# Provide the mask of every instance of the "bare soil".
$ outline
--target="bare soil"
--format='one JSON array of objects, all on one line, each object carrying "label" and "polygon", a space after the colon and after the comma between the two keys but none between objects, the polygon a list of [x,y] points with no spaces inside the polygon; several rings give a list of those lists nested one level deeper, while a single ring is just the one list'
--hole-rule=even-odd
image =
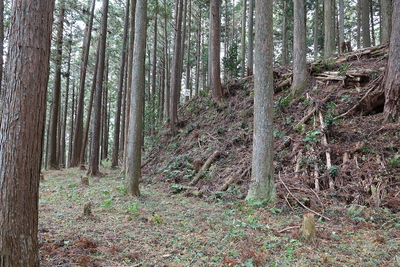
[{"label": "bare soil", "polygon": [[[221,103],[215,103],[206,89],[179,109],[178,135],[172,136],[167,126],[160,128],[157,135],[146,140],[141,186],[142,196],[138,198],[127,197],[121,172],[103,166],[104,178],[89,178],[89,185],[82,185],[80,178],[84,171],[72,169],[46,172],[40,188],[40,254],[42,266],[400,266],[400,130],[399,123],[383,124],[381,97],[374,98],[380,91],[379,85],[386,63],[386,53],[373,58],[365,52],[339,64],[335,58],[311,65],[310,87],[300,100],[290,99],[288,89],[282,88],[275,93],[275,173],[278,198],[274,206],[266,207],[244,201],[251,175],[251,164],[253,109],[253,90],[252,77],[231,81],[224,86],[225,96]],[[310,212],[316,214],[317,236],[311,241],[304,240],[298,235],[303,214]],[[203,165],[217,150],[220,154],[196,183],[191,182]],[[290,67],[277,67],[274,72],[276,85],[290,77]],[[319,74],[329,71],[337,73],[346,79],[318,79]],[[360,79],[354,79],[345,73],[355,71],[368,70]],[[84,206],[90,209],[91,214],[84,215]]]}]

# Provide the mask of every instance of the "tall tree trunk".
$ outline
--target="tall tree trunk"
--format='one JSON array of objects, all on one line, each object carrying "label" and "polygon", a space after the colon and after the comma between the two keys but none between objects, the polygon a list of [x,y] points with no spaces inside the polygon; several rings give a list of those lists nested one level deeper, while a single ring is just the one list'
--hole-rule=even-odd
[{"label": "tall tree trunk", "polygon": [[246,18],[247,10],[247,0],[243,0],[242,21],[242,26],[241,24],[242,29],[241,36],[241,68],[242,72],[241,77],[245,77],[246,73],[246,67],[245,63],[246,55],[246,24],[247,16]]},{"label": "tall tree trunk", "polygon": [[325,56],[329,56],[333,54],[335,49],[335,33],[334,12],[334,7],[333,0],[324,0],[324,19],[325,31],[324,48],[324,52]]},{"label": "tall tree trunk", "polygon": [[4,59],[3,61],[4,47],[4,0],[0,0],[0,95],[2,90],[3,72],[3,67]]},{"label": "tall tree trunk", "polygon": [[254,28],[253,24],[254,16],[254,0],[249,0],[249,13],[248,40],[248,62],[249,72],[250,74],[253,73],[254,58],[253,54],[254,48],[254,37],[253,39],[254,33]]},{"label": "tall tree trunk", "polygon": [[74,133],[72,140],[73,140],[72,144],[71,157],[69,167],[75,167],[83,163],[81,157],[82,153],[83,143],[82,137],[84,133],[83,124],[84,110],[85,88],[86,77],[88,62],[90,45],[91,41],[92,28],[93,24],[94,12],[96,0],[92,0],[90,11],[90,16],[89,21],[85,29],[84,43],[83,46],[81,58],[82,58],[80,73],[79,91],[79,95],[78,99],[76,121]]},{"label": "tall tree trunk", "polygon": [[[72,148],[72,139],[74,131],[74,128],[76,116],[76,102],[75,91],[76,85],[74,80],[72,88],[71,105],[71,113],[69,127],[70,128],[69,135],[70,139],[69,140],[69,147],[68,151],[69,151],[68,157],[68,161],[67,165],[71,160],[72,152],[71,154]],[[69,165],[68,167],[70,167]]]},{"label": "tall tree trunk", "polygon": [[283,8],[282,13],[283,11],[282,24],[282,65],[288,65],[289,61],[288,60],[288,43],[287,24],[287,8],[288,10],[287,3],[288,5],[287,1],[289,0],[283,0]]},{"label": "tall tree trunk", "polygon": [[0,188],[0,226],[0,266],[4,267],[23,266],[39,266],[38,250],[38,206],[39,184],[45,123],[46,99],[49,71],[50,43],[53,18],[54,1],[46,0],[39,1],[21,0],[13,0],[12,6],[9,31],[8,50],[3,91],[1,99],[8,99],[0,102]]},{"label": "tall tree trunk", "polygon": [[273,85],[273,41],[271,37],[273,36],[273,0],[256,0],[255,29],[255,46],[254,91],[254,124],[253,143],[252,166],[252,175],[249,190],[246,199],[248,201],[258,201],[267,204],[274,202],[276,197],[276,191],[274,181],[273,156],[274,155],[273,134],[273,94],[274,90]]},{"label": "tall tree trunk", "polygon": [[[157,52],[157,48],[158,26],[158,16],[157,11],[155,11],[154,18],[154,26],[153,47],[152,67],[151,82],[151,90],[149,106],[151,110],[150,113],[150,135],[155,135],[156,119],[156,104],[155,106],[156,97],[155,99],[157,84],[157,57],[158,59]],[[158,6],[158,1],[156,0],[155,5]]]},{"label": "tall tree trunk", "polygon": [[[73,41],[69,40],[68,45],[68,60],[67,67],[66,88],[65,95],[64,110],[62,126],[62,131],[60,143],[60,162],[62,166],[67,166],[66,147],[66,132],[67,128],[68,106],[69,101],[70,81],[71,60],[72,48],[72,42]],[[74,117],[73,116],[71,112],[71,117]]]},{"label": "tall tree trunk", "polygon": [[190,59],[191,51],[191,30],[192,10],[192,2],[191,0],[187,0],[189,1],[189,7],[188,14],[189,12],[188,19],[188,27],[187,54],[186,73],[186,83],[185,90],[186,88],[185,97],[185,102],[189,101],[189,100],[192,96],[191,78],[190,77],[191,63]]},{"label": "tall tree trunk", "polygon": [[380,0],[381,4],[381,43],[385,43],[389,41],[390,37],[392,18],[392,1],[390,0]]},{"label": "tall tree trunk", "polygon": [[362,31],[363,47],[369,47],[371,46],[370,31],[370,27],[369,18],[370,20],[369,14],[370,4],[370,0],[363,0],[361,1],[362,23]]},{"label": "tall tree trunk", "polygon": [[304,0],[294,0],[294,35],[293,58],[293,79],[291,89],[291,95],[296,98],[300,96],[308,87],[308,72],[306,56],[307,54],[306,38],[306,34],[305,7]]},{"label": "tall tree trunk", "polygon": [[371,42],[372,40],[371,45],[374,46],[375,46],[376,42],[375,35],[374,14],[373,9],[373,5],[372,1],[370,1],[369,10],[370,10],[369,14],[370,24],[370,28]]},{"label": "tall tree trunk", "polygon": [[168,33],[167,29],[169,24],[168,23],[167,19],[168,15],[167,9],[168,5],[166,0],[164,0],[164,9],[165,13],[163,14],[164,18],[164,38],[165,42],[164,49],[164,57],[166,73],[165,78],[165,102],[164,113],[166,118],[170,117],[169,113],[170,111],[170,76],[169,65],[170,67],[169,60],[169,48],[168,44],[169,42],[168,37]]},{"label": "tall tree trunk", "polygon": [[132,196],[136,196],[140,195],[139,185],[139,181],[141,177],[141,156],[142,134],[143,130],[142,126],[143,118],[143,105],[145,86],[145,81],[144,76],[145,70],[144,66],[145,60],[146,34],[147,6],[147,0],[137,0],[135,16],[136,25],[135,26],[135,35],[133,55],[132,82],[132,89],[130,115],[129,113],[130,126],[127,138],[127,158],[125,184],[128,194]]},{"label": "tall tree trunk", "polygon": [[344,36],[344,0],[339,0],[339,47],[339,53],[344,53],[343,49],[345,46],[344,41],[345,43]]},{"label": "tall tree trunk", "polygon": [[210,17],[211,25],[211,81],[211,85],[213,96],[214,101],[220,101],[222,97],[222,91],[221,80],[220,73],[221,75],[220,66],[220,0],[210,0],[211,19]]},{"label": "tall tree trunk", "polygon": [[[125,114],[128,115],[130,114],[131,90],[132,79],[133,55],[134,40],[135,32],[135,20],[136,4],[137,0],[131,0],[130,17],[130,23],[129,42],[128,55],[127,78],[127,85],[125,97],[126,107]],[[128,135],[129,125],[129,116],[125,116],[125,134],[124,132],[125,138],[124,147],[123,166],[122,170],[126,170],[126,157],[127,145],[127,141],[126,139]]]},{"label": "tall tree trunk", "polygon": [[361,4],[362,0],[358,0],[357,3],[357,9],[356,7],[357,13],[357,25],[356,30],[357,34],[356,35],[357,49],[360,49],[361,47],[361,37],[362,19]]},{"label": "tall tree trunk", "polygon": [[101,110],[102,92],[104,76],[105,60],[107,29],[108,7],[109,0],[103,0],[102,16],[101,25],[101,33],[99,41],[99,58],[98,67],[96,78],[96,87],[94,101],[94,105],[92,127],[91,135],[92,137],[91,141],[89,167],[88,171],[88,175],[97,176],[101,174],[99,169],[100,149],[100,137],[101,115]]},{"label": "tall tree trunk", "polygon": [[[200,83],[200,75],[201,57],[202,37],[201,27],[198,27],[197,32],[197,36],[196,55],[196,65],[195,84],[195,95],[198,95]],[[198,25],[201,25],[201,21],[202,17],[201,8],[199,8],[199,13],[198,17],[199,21]]]},{"label": "tall tree trunk", "polygon": [[101,114],[101,132],[100,139],[101,137],[100,155],[100,159],[103,160],[107,158],[108,154],[108,107],[107,109],[108,103],[108,89],[109,79],[108,75],[109,71],[109,53],[107,53],[105,68],[104,79],[102,93]]},{"label": "tall tree trunk", "polygon": [[385,95],[384,118],[384,122],[400,122],[400,57],[400,17],[396,15],[400,14],[400,1],[393,1],[392,31],[390,38],[389,55],[385,78],[384,85]]},{"label": "tall tree trunk", "polygon": [[170,98],[170,124],[173,135],[176,132],[175,125],[178,119],[177,116],[177,111],[180,97],[181,83],[180,77],[181,74],[180,63],[182,47],[181,48],[182,40],[182,24],[183,4],[183,0],[179,0],[177,3],[177,14],[175,28],[175,33],[174,48],[172,64],[171,68],[172,70],[170,91],[171,89]]},{"label": "tall tree trunk", "polygon": [[55,65],[55,73],[53,93],[50,121],[49,129],[49,146],[47,162],[47,169],[59,169],[59,160],[57,155],[57,151],[59,148],[59,143],[58,128],[60,116],[61,86],[61,69],[62,61],[63,39],[64,13],[65,14],[64,2],[61,2],[61,5],[59,9],[59,14],[58,21],[56,42]]},{"label": "tall tree trunk", "polygon": [[315,3],[314,23],[314,39],[313,44],[314,56],[314,60],[317,60],[318,56],[318,48],[319,22],[319,0],[316,0]]},{"label": "tall tree trunk", "polygon": [[123,40],[121,53],[119,74],[118,87],[118,93],[117,97],[115,118],[114,129],[114,140],[112,156],[111,164],[111,168],[115,168],[118,164],[118,158],[120,150],[119,151],[120,143],[120,139],[121,113],[121,109],[124,81],[126,71],[125,67],[127,47],[128,35],[129,20],[130,0],[126,0],[125,7],[124,29],[123,32]]}]

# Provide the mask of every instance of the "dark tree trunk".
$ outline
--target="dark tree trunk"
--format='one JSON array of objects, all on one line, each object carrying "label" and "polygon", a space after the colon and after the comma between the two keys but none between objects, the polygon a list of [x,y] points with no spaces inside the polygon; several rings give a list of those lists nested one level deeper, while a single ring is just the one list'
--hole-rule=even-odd
[{"label": "dark tree trunk", "polygon": [[39,266],[38,251],[38,198],[45,119],[47,86],[49,74],[50,43],[53,18],[54,1],[44,0],[40,1],[20,0],[14,0],[12,7],[9,32],[8,51],[8,58],[5,69],[4,88],[1,99],[8,99],[0,103],[0,188],[0,267],[27,266]]}]

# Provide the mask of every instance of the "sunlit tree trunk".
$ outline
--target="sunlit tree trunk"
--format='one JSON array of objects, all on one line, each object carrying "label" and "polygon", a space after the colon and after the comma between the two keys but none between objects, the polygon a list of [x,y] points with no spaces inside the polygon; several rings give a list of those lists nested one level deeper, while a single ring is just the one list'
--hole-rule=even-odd
[{"label": "sunlit tree trunk", "polygon": [[133,53],[133,57],[131,101],[131,105],[129,117],[130,122],[129,123],[130,127],[128,131],[127,142],[127,151],[125,184],[128,194],[132,196],[140,196],[139,183],[141,176],[141,156],[142,134],[143,130],[142,126],[143,118],[143,112],[145,84],[145,80],[144,76],[145,72],[145,58],[146,36],[147,4],[147,0],[137,0],[135,16],[135,36]]},{"label": "sunlit tree trunk", "polygon": [[249,190],[246,199],[248,201],[257,201],[266,204],[274,203],[276,196],[274,177],[273,158],[274,154],[273,135],[273,95],[274,91],[273,84],[273,42],[272,38],[273,34],[273,0],[256,0],[255,7],[255,46],[254,91],[254,125],[253,142],[252,165],[252,175]]},{"label": "sunlit tree trunk", "polygon": [[38,200],[46,106],[46,98],[49,73],[50,43],[53,18],[54,1],[46,0],[39,1],[23,0],[14,0],[12,6],[9,30],[8,51],[5,73],[4,86],[1,95],[1,99],[8,99],[0,102],[0,260],[0,267],[34,267],[39,266],[38,249]]},{"label": "sunlit tree trunk", "polygon": [[319,22],[319,0],[316,0],[315,3],[314,23],[314,39],[313,44],[314,60],[317,60],[318,56],[318,48]]}]

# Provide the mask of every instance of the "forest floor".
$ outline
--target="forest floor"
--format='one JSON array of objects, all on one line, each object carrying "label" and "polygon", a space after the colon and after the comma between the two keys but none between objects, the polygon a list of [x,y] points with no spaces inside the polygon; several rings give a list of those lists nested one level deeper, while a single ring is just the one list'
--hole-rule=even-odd
[{"label": "forest floor", "polygon": [[[247,205],[243,200],[227,201],[219,198],[211,199],[191,198],[178,194],[166,193],[162,185],[152,183],[141,186],[142,196],[138,198],[129,197],[126,193],[119,172],[111,171],[104,178],[89,178],[89,185],[82,185],[79,178],[86,172],[70,169],[60,171],[45,172],[45,180],[41,182],[40,201],[39,237],[41,266],[400,266],[400,217],[382,208],[365,208],[361,206],[328,206],[323,214],[331,220],[320,219],[316,221],[317,237],[312,241],[302,240],[298,234],[304,210],[298,206],[293,211]],[[84,205],[91,203],[91,215],[83,215]]]},{"label": "forest floor", "polygon": [[[274,69],[275,87],[274,107],[275,111],[274,154],[275,176],[278,197],[274,206],[266,207],[244,201],[251,176],[251,162],[253,119],[253,86],[252,77],[234,80],[224,85],[224,99],[216,104],[207,89],[179,108],[178,134],[172,135],[167,125],[158,130],[158,134],[146,140],[142,166],[141,197],[133,198],[126,195],[120,170],[102,169],[109,174],[101,178],[89,178],[89,185],[82,185],[80,178],[86,171],[71,169],[45,172],[40,189],[40,216],[39,221],[41,266],[336,266],[400,266],[400,125],[396,123],[383,123],[383,94],[380,86],[387,60],[386,46],[382,46],[320,60],[310,64],[310,87],[299,100],[291,99],[287,88],[291,75],[291,67],[278,67]],[[299,234],[303,213],[315,213],[317,222],[317,237],[312,241],[302,240]],[[84,206],[90,203],[92,215],[83,215]],[[208,159],[211,164],[198,176]]]}]

